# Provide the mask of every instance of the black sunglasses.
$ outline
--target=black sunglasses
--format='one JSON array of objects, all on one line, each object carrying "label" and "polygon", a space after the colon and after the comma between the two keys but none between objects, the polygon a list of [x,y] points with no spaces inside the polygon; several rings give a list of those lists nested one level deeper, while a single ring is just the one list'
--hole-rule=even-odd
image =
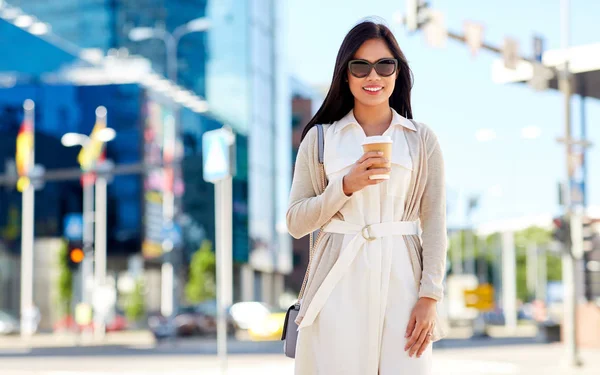
[{"label": "black sunglasses", "polygon": [[374,67],[377,74],[382,77],[388,77],[394,74],[398,67],[398,60],[390,58],[383,58],[374,63],[370,63],[369,61],[360,59],[354,60],[349,61],[348,68],[350,72],[354,77],[359,78],[364,78],[368,76]]}]

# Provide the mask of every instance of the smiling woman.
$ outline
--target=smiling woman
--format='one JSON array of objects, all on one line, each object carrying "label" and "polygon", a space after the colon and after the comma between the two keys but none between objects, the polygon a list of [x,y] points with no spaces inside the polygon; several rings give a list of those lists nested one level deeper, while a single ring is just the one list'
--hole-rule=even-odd
[{"label": "smiling woman", "polygon": [[432,342],[444,336],[437,318],[436,305],[442,297],[446,257],[446,224],[444,164],[437,138],[427,126],[412,120],[411,97],[412,75],[406,59],[390,30],[384,25],[368,21],[357,25],[347,34],[338,53],[332,84],[323,104],[304,130],[295,168],[287,217],[288,230],[295,238],[320,230],[312,248],[309,269],[300,293],[299,304],[289,309],[283,334],[286,340],[286,354],[295,356],[295,375],[322,374],[369,375],[415,374],[422,375],[431,374]]}]

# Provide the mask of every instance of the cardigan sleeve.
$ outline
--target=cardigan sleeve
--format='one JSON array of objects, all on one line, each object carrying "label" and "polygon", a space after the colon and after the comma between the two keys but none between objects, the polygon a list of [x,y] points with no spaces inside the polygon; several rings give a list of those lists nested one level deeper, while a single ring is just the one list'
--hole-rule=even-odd
[{"label": "cardigan sleeve", "polygon": [[318,162],[308,154],[314,151],[316,134],[312,128],[300,146],[295,166],[286,219],[289,233],[295,238],[300,238],[318,229],[328,222],[343,206],[351,198],[343,193],[343,176],[330,181],[322,194],[316,195],[313,185],[312,176],[316,176],[320,179],[320,172]]},{"label": "cardigan sleeve", "polygon": [[434,134],[430,133],[427,142],[427,166],[425,186],[420,206],[420,219],[422,227],[422,249],[423,269],[420,288],[419,297],[428,297],[441,302],[443,296],[443,281],[446,268],[447,246],[446,211],[445,177],[444,162],[440,146]]}]

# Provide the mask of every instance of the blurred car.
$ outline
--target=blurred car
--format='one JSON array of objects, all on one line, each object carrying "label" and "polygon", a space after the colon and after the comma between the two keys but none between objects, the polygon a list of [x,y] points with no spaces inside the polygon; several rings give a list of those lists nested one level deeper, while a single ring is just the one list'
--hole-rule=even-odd
[{"label": "blurred car", "polygon": [[[217,334],[217,314],[216,301],[211,300],[197,305],[181,306],[172,323],[165,317],[158,313],[151,314],[148,319],[148,326],[156,338],[160,339],[175,335],[180,337],[183,336],[212,336]],[[228,335],[234,335],[237,329],[237,325],[229,313],[227,319],[227,331]]]},{"label": "blurred car", "polygon": [[286,311],[277,311],[269,313],[266,317],[255,322],[249,327],[248,332],[250,339],[254,341],[277,341],[281,339],[286,313]]},{"label": "blurred car", "polygon": [[268,317],[272,310],[270,306],[264,303],[255,301],[248,302],[239,302],[232,305],[230,309],[230,313],[236,324],[239,330],[248,330],[251,325]]},{"label": "blurred car", "polygon": [[4,335],[15,334],[19,332],[19,326],[20,324],[18,319],[12,315],[5,311],[0,310],[0,335]]}]

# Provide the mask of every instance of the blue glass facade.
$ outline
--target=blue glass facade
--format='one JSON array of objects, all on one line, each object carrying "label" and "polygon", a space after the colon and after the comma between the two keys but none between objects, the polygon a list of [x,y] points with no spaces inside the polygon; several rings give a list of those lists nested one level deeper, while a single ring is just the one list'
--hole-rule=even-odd
[{"label": "blue glass facade", "polygon": [[[0,165],[0,174],[5,174],[7,163],[15,156],[15,138],[22,121],[22,104],[25,99],[32,99],[36,103],[35,144],[36,162],[42,165],[49,171],[68,168],[79,169],[77,162],[78,148],[65,148],[59,139],[67,132],[90,133],[95,122],[95,108],[100,105],[107,106],[109,123],[117,132],[118,136],[107,145],[106,154],[108,158],[119,164],[139,163],[141,159],[142,134],[139,127],[140,88],[136,85],[121,85],[76,87],[69,85],[36,86],[26,85],[0,90],[0,159],[6,162]],[[142,180],[138,175],[122,175],[115,178],[108,188],[108,232],[109,254],[138,252],[141,238],[140,228]],[[82,190],[79,180],[47,182],[43,189],[36,192],[36,237],[58,237],[63,235],[63,219],[66,214],[82,212]],[[11,186],[1,186],[0,191],[0,230],[11,234],[2,238],[9,251],[19,252],[18,239],[20,235],[20,219],[21,203],[20,194]]]},{"label": "blue glass facade", "polygon": [[[164,41],[155,39],[135,42],[128,39],[129,31],[135,27],[163,27],[171,33],[175,28],[194,19],[206,16],[208,0],[71,0],[53,1],[21,0],[10,2],[52,26],[52,32],[82,48],[95,48],[107,53],[112,49],[126,48],[130,54],[142,55],[151,61],[154,70],[166,76],[166,51]],[[178,66],[179,74],[178,83],[202,96],[206,96],[205,67],[207,59],[207,34],[202,32],[185,35],[178,44]],[[220,1],[210,3],[222,3]]]}]

